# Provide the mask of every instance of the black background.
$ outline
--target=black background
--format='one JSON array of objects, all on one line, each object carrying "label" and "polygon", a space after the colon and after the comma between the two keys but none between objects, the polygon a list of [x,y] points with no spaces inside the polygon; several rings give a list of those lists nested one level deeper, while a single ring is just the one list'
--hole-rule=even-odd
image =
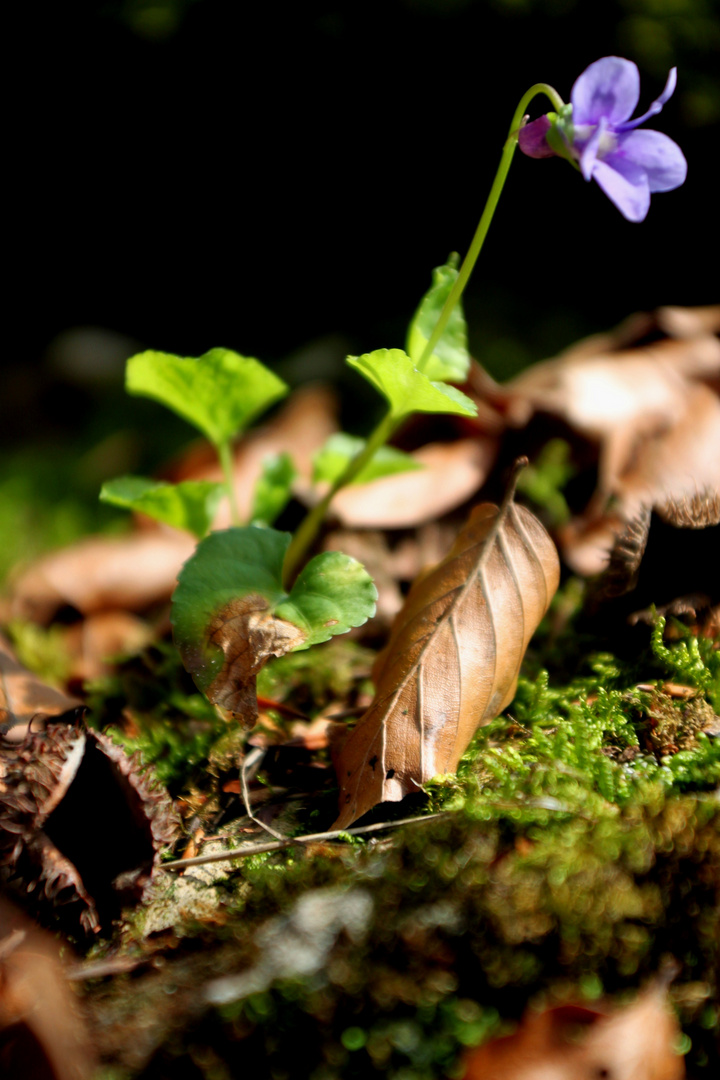
[{"label": "black background", "polygon": [[567,101],[573,81],[592,60],[615,53],[634,59],[641,67],[641,110],[658,95],[672,63],[679,65],[679,90],[653,125],[678,141],[689,160],[688,182],[680,190],[654,197],[645,223],[628,224],[597,188],[559,160],[535,161],[518,156],[467,297],[472,349],[495,373],[554,351],[584,333],[609,327],[632,311],[664,304],[701,304],[717,300],[717,131],[710,126],[718,107],[717,76],[718,8],[711,2],[524,0],[367,0],[247,3],[237,0],[118,2],[106,4],[56,3],[46,8],[28,5],[10,48],[19,73],[10,103],[12,219],[20,228],[12,249],[11,340],[4,363],[43,372],[52,339],[69,327],[94,325],[125,333],[141,344],[193,356],[219,343],[273,363],[319,336],[340,331],[353,351],[402,345],[405,326],[436,265],[469,245],[518,99],[535,80],[549,81]]}]

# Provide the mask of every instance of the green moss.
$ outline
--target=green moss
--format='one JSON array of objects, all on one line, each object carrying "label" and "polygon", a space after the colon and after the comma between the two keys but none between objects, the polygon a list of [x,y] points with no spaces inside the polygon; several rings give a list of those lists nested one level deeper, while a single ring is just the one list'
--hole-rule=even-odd
[{"label": "green moss", "polygon": [[663,638],[666,627],[666,620],[659,617],[652,631],[652,647],[655,657],[668,673],[696,688],[706,694],[715,711],[720,711],[720,651],[711,639],[694,637],[680,624],[675,625],[676,633],[684,635],[683,640],[671,645],[666,645]]},{"label": "green moss", "polygon": [[[289,920],[297,902],[327,888],[366,891],[376,912],[362,937],[333,932],[323,969],[303,978],[274,977],[262,991],[218,1008],[175,1019],[145,1076],[180,1080],[190,1059],[201,1076],[235,1076],[253,1059],[259,1080],[298,1077],[296,1046],[302,1040],[306,1064],[302,1075],[318,1080],[381,1075],[401,1080],[459,1076],[462,1051],[511,1026],[529,1005],[633,993],[672,956],[681,968],[672,990],[691,1073],[709,1064],[719,1032],[717,1018],[720,923],[720,741],[701,730],[713,717],[720,656],[709,644],[689,638],[667,644],[659,627],[631,662],[600,652],[576,655],[548,624],[527,659],[509,713],[482,727],[454,775],[428,784],[429,809],[449,811],[441,820],[422,820],[391,838],[293,849],[236,862],[235,876],[222,883],[222,929],[184,928],[183,943],[195,942],[196,960],[169,959],[166,971],[136,982],[150,1003],[168,982],[180,1002],[208,980],[205,940],[220,952],[216,971],[239,971],[259,963],[269,920]],[[206,754],[222,769],[227,743],[162,650],[143,661],[155,670],[125,669],[122,693],[131,692],[134,713],[171,727],[178,737],[162,734],[160,759],[175,768],[175,755],[188,759],[188,746],[178,732],[202,719],[215,741]],[[320,706],[338,695],[350,699],[367,671],[369,655],[341,640],[326,648],[280,659],[263,673],[262,693],[297,704],[305,692]],[[328,822],[331,809],[315,796],[304,818],[314,832]],[[669,679],[691,688],[684,697],[672,698],[663,687]],[[165,682],[165,703],[151,696],[158,670]],[[154,742],[143,730],[146,755]]]},{"label": "green moss", "polygon": [[228,733],[228,724],[196,688],[182,666],[174,646],[168,642],[161,642],[118,666],[113,674],[88,685],[89,722],[100,729],[109,726],[110,733],[130,751],[138,751],[146,763],[152,764],[159,779],[176,795],[187,784],[205,774],[208,760],[216,743]]},{"label": "green moss", "polygon": [[[660,782],[639,785],[634,799],[601,819],[577,814],[545,820],[519,820],[513,810],[496,808],[494,817],[478,820],[471,807],[406,829],[391,843],[339,850],[335,859],[295,851],[240,870],[245,886],[243,899],[229,900],[224,934],[239,941],[240,969],[258,961],[258,953],[248,958],[247,942],[265,940],[257,931],[280,913],[286,919],[296,901],[327,885],[363,890],[373,898],[374,915],[362,937],[338,933],[322,970],[305,978],[276,978],[266,989],[210,1012],[163,1047],[149,1076],[180,1077],[188,1047],[210,1045],[231,1075],[237,1075],[243,1061],[254,1060],[258,1078],[297,1077],[297,1044],[302,1035],[305,1075],[313,1078],[385,1076],[419,1080],[454,1075],[463,1050],[508,1027],[532,1001],[585,1000],[637,990],[672,955],[681,968],[672,992],[684,1029],[689,1071],[709,1061],[719,1029],[713,1007],[718,999],[720,844],[720,807],[714,799],[695,794],[671,796]],[[166,975],[177,986],[179,967]]]},{"label": "green moss", "polygon": [[63,685],[71,670],[71,660],[66,643],[65,627],[59,626],[41,627],[37,623],[16,619],[8,623],[4,629],[11,641],[20,663],[30,671],[52,684]]},{"label": "green moss", "polygon": [[271,662],[260,671],[257,682],[258,694],[281,702],[291,699],[296,708],[309,713],[317,713],[333,700],[346,700],[355,688],[371,689],[369,678],[375,653],[347,637],[333,639],[320,647],[288,654]]}]

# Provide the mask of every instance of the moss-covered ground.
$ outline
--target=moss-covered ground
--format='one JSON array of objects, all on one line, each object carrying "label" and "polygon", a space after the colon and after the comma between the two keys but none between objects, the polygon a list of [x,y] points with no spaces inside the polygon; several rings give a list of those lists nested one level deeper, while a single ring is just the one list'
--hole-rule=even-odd
[{"label": "moss-covered ground", "polygon": [[[689,1076],[701,1076],[717,1061],[720,858],[720,744],[717,713],[720,702],[720,653],[712,642],[687,635],[668,643],[661,619],[631,660],[590,650],[570,619],[558,633],[555,617],[578,587],[572,580],[559,595],[523,666],[517,696],[506,714],[480,730],[455,776],[438,778],[412,802],[417,822],[385,834],[295,847],[205,869],[195,889],[213,888],[213,913],[180,914],[174,928],[146,937],[141,912],[129,920],[122,935],[122,951],[143,960],[135,972],[104,983],[87,983],[85,1001],[93,1026],[103,1033],[110,1077],[231,1079],[252,1060],[254,1076],[280,1079],[307,1075],[315,1080],[379,1074],[402,1080],[461,1075],[463,1050],[514,1024],[529,1004],[631,996],[671,959],[679,967],[670,995],[680,1018]],[[136,731],[125,739],[157,762],[176,794],[210,790],[206,760],[223,761],[212,740],[228,740],[218,718],[190,696],[170,654],[155,650],[155,662],[178,684],[162,705],[141,699],[138,661],[119,671],[126,695],[134,677]],[[263,689],[281,700],[317,707],[366,687],[369,652],[348,642],[279,660],[265,675]],[[298,835],[330,826],[334,807],[333,773],[328,766],[316,788],[297,795],[282,820],[285,831]],[[144,1036],[130,1047],[120,1037],[131,1017],[142,1019]],[[202,734],[194,744],[173,725],[173,710]],[[99,716],[114,698],[99,686],[94,703]],[[383,806],[376,821],[408,814],[407,807]],[[169,873],[159,883],[159,894],[176,888]],[[273,789],[272,767],[263,779]]]}]

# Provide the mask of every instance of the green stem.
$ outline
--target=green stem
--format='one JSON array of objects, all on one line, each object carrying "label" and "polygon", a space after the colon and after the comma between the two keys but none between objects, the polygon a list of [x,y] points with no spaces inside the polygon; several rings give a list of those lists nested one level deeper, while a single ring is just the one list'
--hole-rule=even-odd
[{"label": "green stem", "polygon": [[471,244],[452,289],[446,300],[435,327],[416,366],[421,372],[431,356],[446,327],[452,312],[460,299],[481,250],[501,194],[507,177],[517,143],[519,130],[528,105],[535,96],[541,93],[547,95],[557,112],[562,107],[563,101],[552,87],[544,83],[537,83],[532,86],[521,99],[515,112],[503,150],[500,163],[484,209]]},{"label": "green stem", "polygon": [[232,526],[240,526],[241,522],[236,498],[234,482],[233,456],[230,440],[215,445],[221,465],[224,477],[224,481],[230,507]]},{"label": "green stem", "polygon": [[[544,83],[536,83],[528,90],[517,107],[503,151],[499,167],[474,237],[454,285],[444,305],[437,323],[416,367],[421,371],[431,355],[446,326],[452,311],[460,298],[482,247],[507,176],[517,142],[518,133],[527,106],[536,95],[544,93],[558,112],[563,105],[563,101],[552,87]],[[353,480],[374,455],[389,439],[402,418],[388,413],[368,439],[363,449],[348,465],[326,494],[304,519],[288,547],[283,569],[284,586],[289,589],[298,568],[315,539],[330,504],[336,493]]]},{"label": "green stem", "polygon": [[343,473],[335,480],[326,494],[312,509],[301,523],[290,544],[284,561],[283,574],[285,587],[289,588],[299,566],[315,539],[331,502],[337,492],[352,481],[385,443],[389,440],[402,418],[398,418],[388,413],[371,434],[362,450],[351,460]]}]

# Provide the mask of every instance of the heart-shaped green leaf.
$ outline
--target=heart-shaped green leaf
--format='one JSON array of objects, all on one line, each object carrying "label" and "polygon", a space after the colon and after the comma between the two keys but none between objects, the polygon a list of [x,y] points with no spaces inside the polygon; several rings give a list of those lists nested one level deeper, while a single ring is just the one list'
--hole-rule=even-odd
[{"label": "heart-shaped green leaf", "polygon": [[128,393],[151,398],[162,403],[199,429],[218,447],[247,426],[250,421],[287,393],[289,387],[259,361],[223,348],[214,348],[195,360],[155,351],[147,351],[128,359],[126,371],[126,388]]},{"label": "heart-shaped green leaf", "polygon": [[293,481],[298,474],[290,456],[286,451],[269,457],[263,461],[261,474],[255,485],[251,515],[251,522],[270,526],[282,511],[289,500]]},{"label": "heart-shaped green leaf", "polygon": [[[457,302],[452,312],[444,331],[433,352],[421,369],[429,379],[456,383],[465,381],[469,370],[470,360],[467,345],[467,328],[461,302]],[[458,276],[457,266],[458,256],[454,255],[449,259],[448,263],[433,270],[431,287],[423,298],[409,327],[407,339],[407,352],[416,365],[419,361],[437,323],[445,302]]]},{"label": "heart-shaped green leaf", "polygon": [[130,510],[144,513],[155,519],[179,529],[183,529],[200,538],[206,535],[214,518],[224,490],[222,484],[209,481],[185,481],[175,485],[141,477],[126,476],[104,483],[100,493],[101,501]]},{"label": "heart-shaped green leaf", "polygon": [[[365,440],[340,432],[331,435],[313,460],[313,483],[326,482],[332,483],[342,475],[351,460],[355,458],[365,446]],[[421,469],[423,466],[414,460],[410,455],[392,447],[384,446],[377,451],[374,456],[352,481],[353,484],[361,484],[394,474]]]},{"label": "heart-shaped green leaf", "polygon": [[374,614],[377,592],[371,579],[359,562],[338,552],[325,552],[315,557],[304,569],[288,595],[282,588],[282,568],[291,535],[268,528],[246,527],[214,532],[201,542],[181,571],[173,599],[171,619],[174,637],[185,666],[211,702],[219,704],[240,716],[245,723],[252,724],[257,714],[255,683],[257,673],[271,657],[304,648],[361,625]]},{"label": "heart-shaped green leaf", "polygon": [[472,400],[456,388],[445,383],[432,381],[416,369],[410,357],[400,349],[380,349],[357,357],[347,356],[347,363],[358,371],[384,395],[390,404],[392,419],[399,420],[413,412],[446,413],[473,416],[478,412]]}]

